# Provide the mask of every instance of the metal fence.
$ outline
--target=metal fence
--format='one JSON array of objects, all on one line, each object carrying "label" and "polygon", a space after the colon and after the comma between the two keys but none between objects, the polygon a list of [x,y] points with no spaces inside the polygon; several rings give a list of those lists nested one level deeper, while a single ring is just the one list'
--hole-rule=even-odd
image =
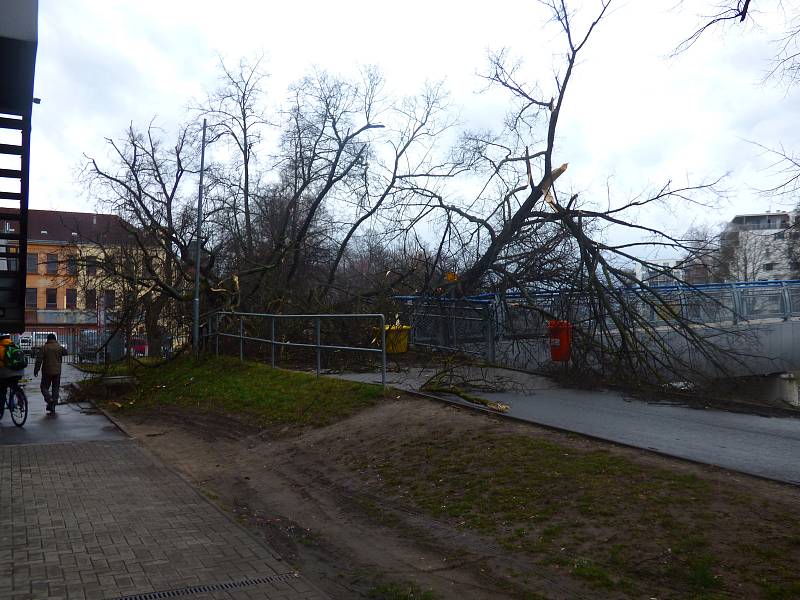
[{"label": "metal fence", "polygon": [[[263,359],[267,357],[258,351],[248,352],[248,341],[268,350],[270,364],[274,367],[280,362],[282,349],[298,349],[312,352],[316,375],[320,376],[322,370],[323,352],[352,352],[379,355],[382,383],[386,387],[386,336],[387,330],[384,314],[278,314],[222,311],[206,315],[201,324],[201,336],[206,344],[206,349],[216,354],[237,352],[241,361],[248,355]],[[235,341],[234,347],[225,344],[225,340]],[[344,323],[356,323],[356,326],[343,326]],[[373,324],[364,327],[364,322]]]},{"label": "metal fence", "polygon": [[[411,341],[417,345],[457,351],[480,356],[491,362],[520,366],[536,361],[546,347],[547,321],[551,318],[586,324],[596,317],[590,309],[587,295],[576,290],[532,290],[525,293],[485,294],[459,299],[412,296],[397,296],[404,319],[412,328]],[[800,318],[800,281],[784,281],[702,284],[694,286],[654,286],[648,289],[634,287],[615,290],[627,305],[636,309],[639,315],[655,325],[679,318],[698,324],[712,324],[723,327],[762,321],[784,321]],[[628,314],[624,311],[615,311],[613,316],[620,320]]]},{"label": "metal fence", "polygon": [[494,361],[495,357],[497,324],[496,305],[493,301],[481,299],[454,301],[441,301],[433,299],[416,298],[412,300],[406,299],[401,309],[402,320],[411,326],[411,343],[418,346],[435,348],[485,356],[487,360]]},{"label": "metal fence", "polygon": [[28,326],[23,334],[13,334],[12,339],[32,358],[46,342],[48,334],[54,334],[58,342],[67,349],[68,354],[63,361],[69,363],[101,363],[118,361],[128,356],[139,358],[154,356],[169,357],[184,348],[190,340],[188,327],[162,327],[160,342],[161,348],[149,348],[147,336],[143,333],[134,331],[128,334],[110,323],[104,328],[38,324]]},{"label": "metal fence", "polygon": [[[38,324],[40,325],[29,325],[24,333],[12,335],[12,339],[29,356],[34,357],[46,342],[48,335],[52,334],[56,336],[58,343],[67,349],[68,353],[64,358],[64,362],[70,363],[87,362],[98,362],[97,350],[90,352],[90,346],[89,341],[96,330],[83,327],[73,326]],[[107,344],[107,353],[110,360],[116,360],[125,355],[124,344],[119,337]],[[91,344],[93,349],[98,344]]]}]

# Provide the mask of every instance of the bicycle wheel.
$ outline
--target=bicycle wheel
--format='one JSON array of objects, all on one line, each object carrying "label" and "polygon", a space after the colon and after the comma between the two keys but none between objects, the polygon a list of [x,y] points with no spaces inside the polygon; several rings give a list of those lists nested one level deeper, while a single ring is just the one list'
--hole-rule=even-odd
[{"label": "bicycle wheel", "polygon": [[22,389],[18,387],[12,389],[10,393],[13,394],[14,406],[12,410],[10,411],[12,420],[16,426],[21,427],[25,424],[28,414],[28,408],[27,399]]}]

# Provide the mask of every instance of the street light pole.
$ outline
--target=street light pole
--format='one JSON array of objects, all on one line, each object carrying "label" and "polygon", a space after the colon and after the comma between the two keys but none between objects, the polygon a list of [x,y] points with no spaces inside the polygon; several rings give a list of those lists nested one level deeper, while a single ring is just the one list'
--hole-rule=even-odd
[{"label": "street light pole", "polygon": [[196,235],[195,274],[193,308],[193,352],[196,359],[199,355],[200,345],[199,346],[200,316],[200,274],[201,252],[201,241],[202,209],[203,187],[204,162],[206,139],[206,118],[203,122],[201,153],[201,159],[199,183],[197,214]]}]

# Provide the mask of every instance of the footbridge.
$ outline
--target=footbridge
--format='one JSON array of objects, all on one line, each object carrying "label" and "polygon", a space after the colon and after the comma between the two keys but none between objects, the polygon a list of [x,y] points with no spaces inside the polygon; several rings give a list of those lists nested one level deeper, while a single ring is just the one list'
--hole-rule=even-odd
[{"label": "footbridge", "polygon": [[[743,375],[768,374],[800,370],[800,280],[728,283],[620,288],[626,304],[633,307],[659,334],[673,352],[678,352],[699,371],[712,376],[720,370],[696,346],[672,329],[677,318],[689,322],[696,333],[732,356],[726,359],[726,374]],[[460,351],[480,356],[493,363],[529,369],[538,368],[550,363],[546,331],[547,319],[564,319],[588,329],[591,319],[587,301],[575,290],[531,290],[524,293],[482,294],[456,300],[429,296],[397,296],[403,318],[412,326],[412,344]],[[648,300],[647,294],[659,296],[656,308]]]}]

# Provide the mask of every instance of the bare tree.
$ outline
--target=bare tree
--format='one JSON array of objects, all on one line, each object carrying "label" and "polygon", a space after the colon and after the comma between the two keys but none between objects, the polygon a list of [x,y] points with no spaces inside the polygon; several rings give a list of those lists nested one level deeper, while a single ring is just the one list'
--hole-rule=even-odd
[{"label": "bare tree", "polygon": [[[688,50],[702,37],[712,31],[722,28],[730,27],[734,28],[749,23],[757,26],[765,14],[769,18],[783,19],[783,32],[774,41],[775,53],[766,78],[776,78],[792,85],[796,83],[800,74],[800,47],[797,42],[800,38],[800,11],[796,2],[779,0],[726,0],[721,2],[707,3],[705,11],[700,17],[700,23],[696,30],[676,47],[675,54]],[[684,2],[678,3],[683,8]]]},{"label": "bare tree", "polygon": [[686,245],[686,250],[680,262],[680,267],[684,273],[684,277],[688,283],[697,284],[716,282],[724,279],[724,268],[721,262],[721,239],[722,235],[718,226],[704,225],[690,227],[683,236],[683,240]]},{"label": "bare tree", "polygon": [[772,266],[779,262],[786,262],[786,245],[774,243],[773,235],[757,231],[740,231],[732,230],[723,233],[720,251],[720,274],[725,281],[754,281],[773,278]]},{"label": "bare tree", "polygon": [[[552,87],[525,79],[523,63],[512,61],[504,51],[490,56],[486,82],[507,91],[513,102],[502,131],[492,134],[481,132],[465,135],[463,149],[471,152],[480,172],[486,175],[476,196],[457,203],[438,196],[436,205],[449,222],[449,245],[469,249],[460,256],[461,273],[456,282],[441,280],[435,284],[457,298],[489,289],[512,290],[523,297],[514,306],[540,313],[545,318],[573,317],[579,348],[575,358],[576,366],[620,377],[666,378],[698,372],[694,363],[698,356],[718,370],[726,369],[722,350],[700,332],[692,316],[676,309],[675,298],[639,279],[630,269],[631,263],[652,270],[660,267],[641,255],[661,250],[680,256],[692,249],[686,241],[638,222],[636,211],[651,204],[703,203],[703,193],[713,193],[715,182],[676,188],[670,182],[654,192],[623,201],[582,199],[578,194],[564,193],[562,184],[569,165],[556,160],[559,120],[580,57],[609,8],[610,1],[597,2],[597,10],[578,31],[572,23],[582,21],[562,0],[544,1],[562,35],[564,61],[556,69]],[[564,299],[556,311],[537,300],[536,290],[559,292]],[[677,270],[667,274],[676,285],[693,288]],[[677,348],[691,342],[697,354],[690,359]],[[613,243],[612,239],[629,239],[637,237],[642,241]]]},{"label": "bare tree", "polygon": [[[255,194],[263,236],[254,243],[258,248],[239,269],[239,277],[251,279],[244,301],[266,303],[291,298],[293,303],[310,301],[326,304],[338,287],[336,281],[352,243],[365,231],[380,231],[385,244],[407,235],[426,210],[432,195],[429,190],[464,168],[458,157],[438,158],[434,147],[437,139],[452,125],[442,85],[429,85],[419,95],[397,100],[385,96],[382,77],[374,68],[365,68],[360,80],[346,80],[318,70],[293,86],[290,105],[285,109],[280,147],[273,165],[280,183],[261,187]],[[271,292],[266,293],[267,278]],[[320,265],[316,273],[312,264]]]},{"label": "bare tree", "polygon": [[244,218],[243,247],[245,255],[252,250],[254,241],[252,215],[253,171],[257,148],[262,139],[263,130],[269,123],[265,115],[263,82],[266,76],[261,67],[263,56],[259,56],[251,61],[241,59],[236,69],[229,67],[220,57],[219,66],[221,73],[219,87],[208,93],[204,104],[193,107],[196,114],[209,117],[211,134],[209,142],[217,140],[228,141],[237,158],[229,163],[227,169],[217,168],[215,172],[217,178],[226,185],[234,216],[238,216],[239,201]]},{"label": "bare tree", "polygon": [[[378,71],[368,68],[354,81],[316,70],[293,86],[288,105],[279,113],[280,145],[268,159],[258,158],[259,174],[253,174],[264,117],[258,67],[243,62],[238,72],[225,71],[226,85],[202,111],[215,118],[216,134],[232,141],[237,156],[230,165],[223,156],[210,165],[209,212],[200,241],[210,257],[201,274],[208,305],[286,310],[356,306],[367,300],[378,301],[399,290],[459,297],[483,291],[514,292],[522,297],[520,305],[546,318],[574,315],[580,343],[576,363],[583,368],[656,377],[670,377],[693,368],[690,359],[674,349],[673,337],[692,343],[706,360],[721,368],[718,351],[697,326],[703,324],[675,308],[675,301],[628,269],[632,263],[651,270],[658,265],[641,257],[656,250],[683,256],[693,250],[692,243],[639,222],[635,213],[650,204],[701,203],[704,192],[713,192],[714,182],[678,188],[670,183],[631,199],[585,198],[568,190],[566,161],[559,166],[558,128],[568,89],[592,34],[609,10],[610,1],[602,0],[589,20],[569,10],[564,0],[543,1],[561,35],[555,77],[539,81],[525,77],[524,66],[503,52],[491,55],[485,82],[507,92],[511,109],[497,132],[466,132],[454,151],[441,152],[441,140],[454,124],[442,86],[429,84],[420,94],[399,100],[388,96]],[[134,238],[145,259],[142,282],[163,297],[186,302],[192,270],[188,251],[194,239],[190,189],[184,190],[196,167],[197,139],[184,128],[171,148],[151,128],[143,135],[131,128],[123,141],[110,141],[116,160],[107,168],[91,160],[86,172],[112,207],[134,225]],[[565,299],[558,307],[540,305],[535,290],[558,291]],[[691,286],[678,272],[669,275],[676,285]]]},{"label": "bare tree", "polygon": [[[190,251],[196,239],[193,202],[196,192],[194,177],[199,145],[188,127],[181,128],[172,144],[166,143],[164,132],[151,124],[146,131],[140,132],[130,125],[122,139],[106,139],[113,156],[108,165],[88,156],[83,173],[84,179],[106,208],[119,215],[127,234],[121,239],[95,241],[96,250],[80,259],[84,263],[97,261],[97,267],[109,283],[124,293],[129,306],[143,309],[146,328],[151,348],[160,348],[160,319],[171,300],[187,307],[192,295],[194,257]],[[213,263],[205,265],[202,279],[205,287],[209,286]],[[206,214],[212,218],[216,212],[211,206]]]}]

